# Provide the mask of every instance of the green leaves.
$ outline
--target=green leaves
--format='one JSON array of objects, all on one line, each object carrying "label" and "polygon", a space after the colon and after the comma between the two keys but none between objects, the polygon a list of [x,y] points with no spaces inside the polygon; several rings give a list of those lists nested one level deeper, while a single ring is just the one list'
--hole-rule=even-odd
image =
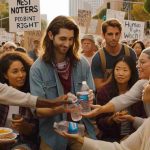
[{"label": "green leaves", "polygon": [[150,13],[150,0],[145,0],[144,3],[144,10],[148,13]]}]

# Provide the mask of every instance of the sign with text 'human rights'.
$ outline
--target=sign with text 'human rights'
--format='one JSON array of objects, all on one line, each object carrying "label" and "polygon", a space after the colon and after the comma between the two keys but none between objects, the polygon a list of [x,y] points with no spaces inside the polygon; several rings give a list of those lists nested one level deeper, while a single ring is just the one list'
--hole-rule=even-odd
[{"label": "sign with text 'human rights'", "polygon": [[128,20],[124,20],[123,31],[123,39],[128,40],[138,39],[139,40],[143,40],[144,36],[144,27],[145,23],[144,22],[136,21]]},{"label": "sign with text 'human rights'", "polygon": [[9,31],[12,32],[26,31],[41,30],[41,26],[40,11],[40,4],[39,0],[9,0]]}]

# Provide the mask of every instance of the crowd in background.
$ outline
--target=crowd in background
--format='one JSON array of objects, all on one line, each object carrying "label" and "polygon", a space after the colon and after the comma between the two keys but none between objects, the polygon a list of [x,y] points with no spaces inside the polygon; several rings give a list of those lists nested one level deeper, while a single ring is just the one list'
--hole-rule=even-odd
[{"label": "crowd in background", "polygon": [[[110,102],[114,98],[124,94],[132,89],[132,87],[138,80],[143,78],[139,73],[139,62],[141,66],[145,63],[143,58],[139,60],[143,51],[150,46],[142,41],[135,39],[129,42],[120,40],[122,28],[121,24],[115,19],[106,20],[102,25],[102,35],[95,39],[93,34],[86,34],[79,39],[79,30],[77,25],[71,20],[64,16],[58,16],[48,25],[43,41],[40,41],[36,39],[33,42],[33,49],[29,50],[12,41],[9,41],[1,43],[0,52],[0,82],[6,84],[26,93],[30,92],[34,95],[46,98],[55,98],[70,92],[75,95],[80,90],[82,81],[86,81],[95,96],[93,103],[97,105],[104,105]],[[23,107],[0,105],[0,126],[11,127],[19,133],[17,140],[18,140],[11,149],[20,148],[20,144],[24,148],[35,150],[78,150],[82,149],[82,144],[72,139],[68,140],[62,136],[58,135],[53,128],[53,122],[64,120],[72,121],[70,116],[64,108],[63,106],[57,107],[55,109],[47,108],[39,108],[35,110]],[[107,113],[107,111],[102,114],[95,115],[95,124],[88,118],[84,118],[80,121],[85,125],[86,129],[85,136],[95,139],[111,142],[115,141],[120,142],[127,138],[140,127],[144,121],[149,115],[150,110],[144,106],[142,101],[138,101],[137,103],[130,106]],[[14,113],[21,114],[21,119],[17,122],[11,118]],[[120,98],[122,102],[127,100],[122,98]]]}]

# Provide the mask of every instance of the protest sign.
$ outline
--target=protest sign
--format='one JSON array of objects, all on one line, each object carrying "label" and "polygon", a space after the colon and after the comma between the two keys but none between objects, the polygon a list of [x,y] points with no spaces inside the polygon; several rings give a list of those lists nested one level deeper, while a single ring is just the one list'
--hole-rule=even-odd
[{"label": "protest sign", "polygon": [[109,19],[110,19],[114,18],[119,20],[120,23],[123,23],[125,15],[125,12],[121,11],[114,10],[110,9],[107,9],[106,16],[107,21]]},{"label": "protest sign", "polygon": [[42,41],[42,38],[44,33],[41,31],[27,31],[25,32],[24,33],[24,46],[27,50],[27,51],[32,49],[33,47],[33,41],[36,40]]},{"label": "protest sign", "polygon": [[144,24],[146,23],[138,21],[124,20],[123,31],[123,39],[128,40],[138,39],[139,40],[143,40],[144,36]]},{"label": "protest sign", "polygon": [[91,19],[91,11],[87,10],[83,10],[79,9],[78,12],[78,25],[81,26],[85,26],[83,27],[87,26],[88,22],[89,24],[89,19]]},{"label": "protest sign", "polygon": [[9,30],[10,32],[27,31],[37,30],[41,30],[40,10],[40,5],[39,0],[9,0]]},{"label": "protest sign", "polygon": [[89,32],[88,31],[87,32],[88,28],[91,18],[91,11],[88,10],[84,10],[78,9],[78,24],[81,31],[81,32],[85,33]]},{"label": "protest sign", "polygon": [[98,23],[98,20],[92,19],[91,20],[91,21],[88,27],[88,33],[93,34],[97,33],[96,32],[97,27]]}]

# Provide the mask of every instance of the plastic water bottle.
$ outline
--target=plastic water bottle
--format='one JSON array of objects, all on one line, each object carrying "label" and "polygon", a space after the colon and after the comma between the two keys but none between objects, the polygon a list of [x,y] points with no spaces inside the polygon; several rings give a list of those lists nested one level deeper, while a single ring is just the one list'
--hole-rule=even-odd
[{"label": "plastic water bottle", "polygon": [[88,96],[89,92],[88,93],[89,89],[89,86],[88,86],[86,81],[82,81],[82,84],[80,92],[77,92],[78,98],[80,102],[82,108],[81,109],[82,113],[86,113],[90,111],[91,111],[91,109],[89,105],[89,100]]},{"label": "plastic water bottle", "polygon": [[59,122],[54,122],[53,127],[59,131],[63,131],[68,132],[68,121],[61,121]]},{"label": "plastic water bottle", "polygon": [[81,110],[81,106],[78,101],[76,96],[75,98],[74,95],[71,93],[66,94],[68,95],[68,99],[74,102],[72,104],[68,104],[68,108],[66,109],[69,109],[71,112],[70,111],[71,115],[71,119],[74,121],[78,121],[82,119]]},{"label": "plastic water bottle", "polygon": [[74,104],[70,104],[71,106],[70,105],[71,111],[71,117],[73,121],[80,121],[82,119],[81,110],[81,105],[77,102]]},{"label": "plastic water bottle", "polygon": [[86,127],[82,124],[80,124],[73,122],[69,122],[68,127],[68,133],[73,134],[81,134],[79,135],[84,136],[85,128]]},{"label": "plastic water bottle", "polygon": [[64,131],[71,134],[81,134],[79,135],[84,136],[85,128],[86,127],[82,124],[79,124],[74,122],[62,121],[58,122],[55,122],[53,126],[54,128],[60,132]]}]

